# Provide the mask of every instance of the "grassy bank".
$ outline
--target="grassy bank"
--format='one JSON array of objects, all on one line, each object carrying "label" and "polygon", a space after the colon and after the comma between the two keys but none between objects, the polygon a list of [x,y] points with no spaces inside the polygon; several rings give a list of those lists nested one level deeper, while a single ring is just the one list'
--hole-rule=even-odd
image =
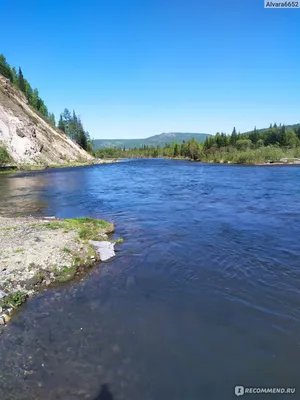
[{"label": "grassy bank", "polygon": [[238,150],[234,148],[229,148],[219,149],[212,152],[207,152],[200,155],[199,160],[205,162],[225,163],[240,164],[246,164],[251,165],[269,163],[280,163],[280,160],[285,159],[291,159],[300,157],[300,148],[286,149],[274,146],[268,146],[255,149]]}]

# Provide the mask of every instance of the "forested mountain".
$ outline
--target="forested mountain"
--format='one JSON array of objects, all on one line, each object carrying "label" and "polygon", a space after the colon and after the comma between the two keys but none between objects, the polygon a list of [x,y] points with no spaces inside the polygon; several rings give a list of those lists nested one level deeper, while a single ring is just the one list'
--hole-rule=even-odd
[{"label": "forested mountain", "polygon": [[[27,79],[25,79],[22,69],[19,66],[18,71],[16,68],[9,65],[4,55],[0,54],[0,73],[12,83],[17,88],[23,92],[30,106],[33,107],[35,111],[54,127],[56,126],[55,115],[49,111],[46,105],[40,96],[37,88],[33,89]],[[85,150],[91,150],[91,142],[89,134],[84,128],[80,117],[76,115],[75,111],[71,114],[67,107],[60,116],[60,119],[57,127],[60,129],[72,140],[81,146]]]},{"label": "forested mountain", "polygon": [[159,146],[163,146],[167,144],[170,144],[175,141],[180,142],[194,138],[200,142],[204,142],[205,138],[211,135],[204,133],[191,133],[173,132],[168,133],[164,133],[146,138],[142,139],[97,139],[93,141],[93,149],[96,150],[102,148],[122,148],[128,149],[139,148],[145,146],[152,146],[154,147]]},{"label": "forested mountain", "polygon": [[150,146],[144,145],[138,148],[128,150],[119,148],[99,149],[94,153],[99,157],[162,157],[185,158],[207,162],[236,163],[246,163],[250,164],[270,162],[278,162],[283,159],[292,159],[300,157],[300,124],[289,125],[287,126],[283,125],[271,124],[269,128],[257,130],[255,127],[253,131],[245,133],[238,133],[234,127],[231,135],[219,132],[214,136],[207,136],[203,144],[193,138],[187,141],[177,142],[173,142],[164,146]]}]

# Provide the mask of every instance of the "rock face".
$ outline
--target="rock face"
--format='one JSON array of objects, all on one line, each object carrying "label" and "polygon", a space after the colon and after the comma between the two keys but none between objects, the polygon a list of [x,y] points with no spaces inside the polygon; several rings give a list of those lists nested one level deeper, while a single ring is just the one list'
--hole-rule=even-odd
[{"label": "rock face", "polygon": [[53,127],[31,107],[23,93],[16,88],[4,77],[0,74],[0,145],[3,144],[7,147],[9,153],[13,159],[13,164],[17,165],[27,164],[32,165],[65,164],[69,162],[87,162],[94,159],[78,145],[57,129]]}]

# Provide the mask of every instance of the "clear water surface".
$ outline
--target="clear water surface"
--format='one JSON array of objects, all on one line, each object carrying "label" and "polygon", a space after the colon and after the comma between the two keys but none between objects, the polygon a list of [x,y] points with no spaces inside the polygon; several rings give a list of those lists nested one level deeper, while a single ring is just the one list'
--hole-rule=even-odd
[{"label": "clear water surface", "polygon": [[[248,167],[244,166],[214,165],[168,160],[132,160],[115,164],[0,176],[0,214],[5,215],[20,213],[69,217],[88,216],[108,219],[116,223],[116,234],[126,240],[118,246],[116,259],[98,266],[79,282],[52,289],[31,300],[0,336],[0,399],[36,400],[75,400],[79,399],[106,400],[167,400],[234,399],[234,385],[254,386],[299,387],[295,397],[300,399],[300,202],[300,167]],[[269,399],[269,394],[256,397]]]}]

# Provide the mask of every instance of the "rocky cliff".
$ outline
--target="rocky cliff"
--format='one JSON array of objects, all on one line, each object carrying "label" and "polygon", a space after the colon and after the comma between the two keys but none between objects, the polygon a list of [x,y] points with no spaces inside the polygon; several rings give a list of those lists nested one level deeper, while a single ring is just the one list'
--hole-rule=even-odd
[{"label": "rocky cliff", "polygon": [[26,164],[31,165],[43,165],[64,164],[72,162],[87,162],[93,159],[89,154],[60,131],[52,126],[30,106],[24,94],[15,87],[4,77],[0,74],[0,144],[5,146],[13,160],[12,164],[19,166]]}]

